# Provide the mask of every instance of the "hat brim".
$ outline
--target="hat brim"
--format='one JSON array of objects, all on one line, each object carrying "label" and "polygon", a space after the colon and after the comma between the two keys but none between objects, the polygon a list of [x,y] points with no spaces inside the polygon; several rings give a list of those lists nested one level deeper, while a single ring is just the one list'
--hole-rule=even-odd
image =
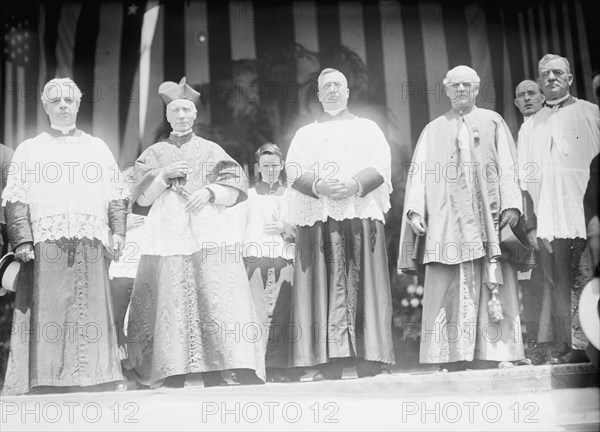
[{"label": "hat brim", "polygon": [[600,296],[600,278],[596,277],[589,281],[583,289],[579,302],[579,321],[585,335],[595,348],[600,350],[600,312],[599,308]]},{"label": "hat brim", "polygon": [[7,291],[15,291],[15,282],[17,277],[20,270],[20,261],[18,261],[14,253],[8,253],[0,259],[0,288]]}]

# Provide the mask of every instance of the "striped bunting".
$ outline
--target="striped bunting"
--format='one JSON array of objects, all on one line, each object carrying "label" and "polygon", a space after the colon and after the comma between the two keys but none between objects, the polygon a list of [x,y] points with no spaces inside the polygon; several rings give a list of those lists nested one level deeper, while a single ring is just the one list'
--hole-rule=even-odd
[{"label": "striped bunting", "polygon": [[[295,129],[318,111],[304,105],[317,103],[304,82],[322,67],[341,64],[351,69],[354,80],[368,80],[363,94],[358,94],[362,81],[350,93],[358,113],[371,113],[389,135],[391,141],[409,155],[424,125],[449,108],[440,82],[448,69],[462,63],[473,66],[482,78],[479,106],[499,111],[516,131],[521,118],[513,103],[513,88],[524,78],[535,78],[539,57],[549,51],[568,57],[575,77],[572,94],[593,101],[591,85],[592,65],[599,66],[598,33],[593,6],[587,1],[532,1],[517,3],[419,1],[279,1],[132,1],[112,2],[94,0],[82,2],[34,3],[32,7],[7,6],[0,14],[2,37],[0,138],[10,147],[48,127],[47,118],[38,100],[42,84],[53,77],[71,76],[84,91],[77,125],[105,140],[123,165],[132,160],[168,128],[164,119],[164,108],[155,91],[162,80],[178,81],[182,76],[204,93],[197,122],[209,126],[220,125],[224,130],[236,128],[231,113],[232,93],[245,85],[257,87],[263,116],[255,120],[262,134],[249,138],[245,145],[252,148],[260,138],[272,140],[287,148]],[[252,150],[235,153],[242,158],[251,158]],[[341,44],[351,51],[339,51]],[[254,72],[250,78],[239,74]]]}]

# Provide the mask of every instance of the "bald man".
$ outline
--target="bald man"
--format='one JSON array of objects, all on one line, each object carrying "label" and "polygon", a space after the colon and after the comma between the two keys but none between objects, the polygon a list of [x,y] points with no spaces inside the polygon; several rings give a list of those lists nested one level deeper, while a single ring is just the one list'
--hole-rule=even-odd
[{"label": "bald man", "polygon": [[514,102],[526,121],[543,107],[545,101],[545,97],[541,91],[538,84],[534,81],[530,80],[522,80],[515,89],[515,97]]},{"label": "bald man", "polygon": [[[468,66],[458,66],[448,72],[443,82],[451,107],[449,111],[428,124],[423,131],[417,145],[407,181],[398,267],[403,272],[414,271],[420,260],[425,266],[425,288],[421,337],[420,362],[443,364],[442,369],[455,370],[464,369],[475,359],[478,367],[496,366],[509,367],[525,357],[521,338],[516,271],[509,261],[500,261],[499,230],[506,226],[515,227],[521,214],[522,202],[519,186],[511,167],[516,159],[516,151],[508,126],[498,113],[475,106],[476,98],[479,91],[480,77]],[[498,297],[503,310],[501,319],[487,312],[489,300]],[[423,247],[422,259],[416,253],[416,238]]]}]

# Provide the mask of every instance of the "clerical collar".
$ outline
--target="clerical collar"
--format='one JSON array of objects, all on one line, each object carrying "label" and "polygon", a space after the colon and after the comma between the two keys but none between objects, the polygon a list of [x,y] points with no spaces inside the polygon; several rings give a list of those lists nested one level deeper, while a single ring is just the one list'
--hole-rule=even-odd
[{"label": "clerical collar", "polygon": [[178,136],[184,136],[192,132],[192,130],[191,128],[186,131],[182,132],[176,131],[172,131],[171,133]]},{"label": "clerical collar", "polygon": [[48,133],[54,137],[69,136],[74,136],[77,130],[76,126],[72,125],[67,127],[62,127],[54,125],[51,125],[50,130],[49,128]]},{"label": "clerical collar", "polygon": [[336,114],[334,116],[328,113],[332,111],[325,111],[317,120],[317,122],[324,122],[338,120],[342,120],[353,119],[357,117],[349,112],[347,108],[344,108]]},{"label": "clerical collar", "polygon": [[190,141],[194,135],[193,131],[190,129],[189,131],[184,134],[183,135],[175,131],[172,131],[168,139],[171,142],[176,145],[180,146]]},{"label": "clerical collar", "polygon": [[463,116],[469,113],[475,109],[476,109],[476,105],[472,105],[471,107],[466,108],[462,110],[459,110],[453,107],[452,110],[458,114],[462,116]]},{"label": "clerical collar", "polygon": [[262,180],[258,180],[255,186],[255,189],[258,195],[270,195],[277,194],[280,189],[285,186],[284,182],[279,178],[275,183],[271,184],[271,185],[265,182],[261,179]]},{"label": "clerical collar", "polygon": [[558,99],[550,101],[551,100],[546,100],[546,105],[550,108],[561,108],[574,102],[574,100],[570,94],[569,92],[567,95]]}]

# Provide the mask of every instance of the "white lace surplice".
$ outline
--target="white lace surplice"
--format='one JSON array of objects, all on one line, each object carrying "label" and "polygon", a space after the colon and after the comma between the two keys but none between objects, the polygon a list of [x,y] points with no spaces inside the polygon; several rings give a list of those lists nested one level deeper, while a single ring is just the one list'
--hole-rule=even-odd
[{"label": "white lace surplice", "polygon": [[294,225],[309,226],[318,221],[326,221],[328,217],[338,220],[357,218],[370,218],[384,222],[384,213],[390,209],[389,195],[392,191],[391,178],[391,158],[389,145],[379,127],[371,120],[360,118],[349,119],[310,124],[300,129],[292,141],[287,159],[286,170],[290,183],[306,172],[311,172],[323,180],[344,179],[351,177],[365,168],[372,167],[384,178],[384,183],[364,197],[352,196],[341,200],[324,197],[318,199],[299,193],[290,187],[288,195],[289,199],[290,223]]},{"label": "white lace surplice", "polygon": [[69,136],[54,138],[49,134],[44,132],[34,138],[24,141],[15,151],[7,184],[2,196],[3,206],[8,202],[19,202],[29,205],[34,243],[57,240],[61,238],[90,239],[97,239],[109,245],[108,206],[110,201],[129,198],[129,190],[122,182],[119,168],[107,145],[100,139],[84,133],[80,136]]},{"label": "white lace surplice", "polygon": [[519,158],[521,187],[531,195],[537,220],[537,236],[551,241],[557,238],[587,238],[583,208],[583,198],[589,177],[589,166],[592,159],[600,150],[600,117],[597,106],[587,101],[576,100],[576,102],[559,108],[544,107],[529,121],[523,125],[519,134]]}]

